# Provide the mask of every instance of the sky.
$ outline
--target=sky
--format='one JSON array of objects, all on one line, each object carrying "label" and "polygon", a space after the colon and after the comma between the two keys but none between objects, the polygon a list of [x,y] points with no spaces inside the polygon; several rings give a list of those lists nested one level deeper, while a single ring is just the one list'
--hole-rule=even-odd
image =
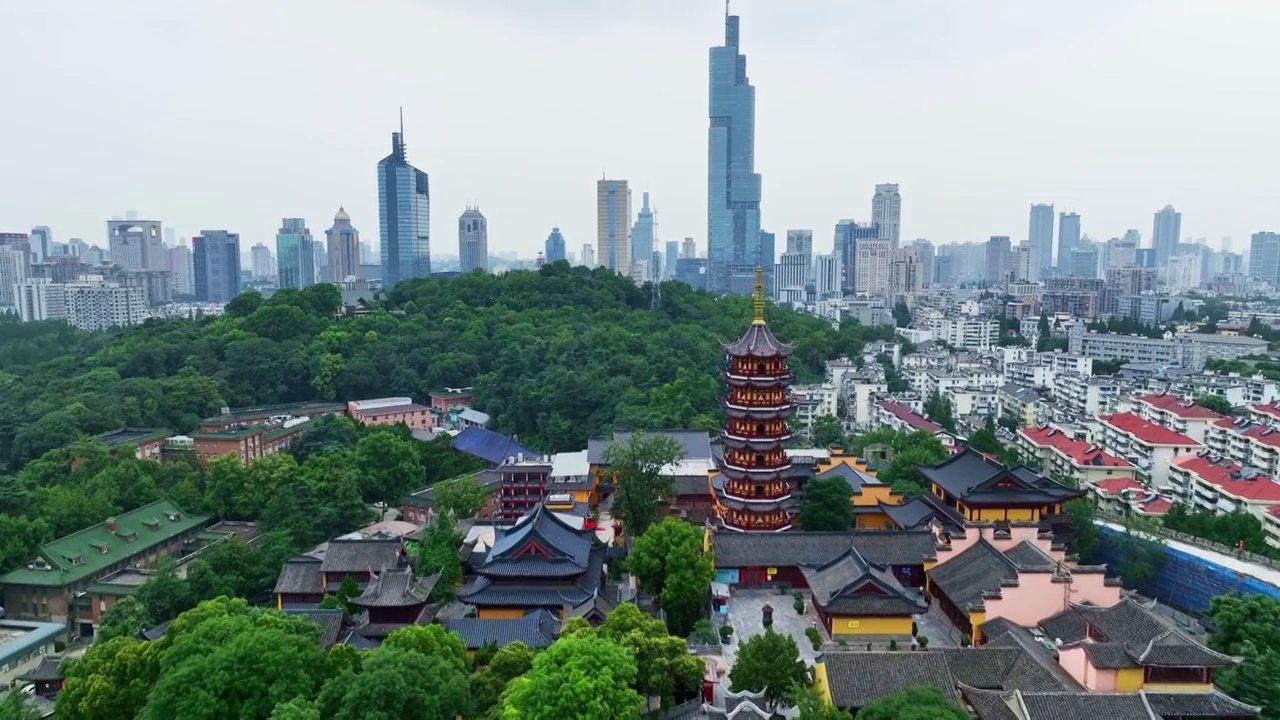
[{"label": "sky", "polygon": [[[715,0],[153,0],[0,0],[6,47],[0,69],[0,233],[51,225],[56,241],[76,237],[105,246],[105,221],[131,209],[188,237],[207,227],[237,231],[245,249],[259,241],[272,246],[281,217],[303,217],[320,237],[342,204],[367,243],[378,241],[375,163],[388,153],[402,106],[410,161],[431,175],[433,255],[457,255],[456,219],[471,202],[488,217],[490,250],[532,257],[557,225],[573,253],[595,238],[595,180],[629,179],[638,211],[641,191],[650,191],[661,240],[691,237],[706,251],[707,49],[723,41],[724,4]],[[782,237],[788,228],[814,229],[816,252],[830,251],[834,223],[843,218],[868,220],[875,183],[900,183],[903,238],[950,242],[1027,236],[1029,204],[1043,202],[1080,213],[1085,234],[1104,240],[1136,227],[1149,245],[1154,212],[1169,203],[1182,212],[1184,237],[1232,238],[1238,252],[1254,231],[1280,229],[1280,90],[1274,46],[1280,3],[1273,0],[916,0],[910,1],[734,0],[749,77],[757,89],[756,170],[763,175],[762,226]]]}]

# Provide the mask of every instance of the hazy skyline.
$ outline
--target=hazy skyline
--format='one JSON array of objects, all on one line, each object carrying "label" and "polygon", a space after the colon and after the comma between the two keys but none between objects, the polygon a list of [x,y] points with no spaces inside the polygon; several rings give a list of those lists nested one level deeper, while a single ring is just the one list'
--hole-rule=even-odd
[{"label": "hazy skyline", "polygon": [[[105,247],[105,221],[130,209],[190,237],[205,228],[239,232],[244,247],[271,242],[283,216],[324,228],[342,204],[366,242],[378,243],[376,162],[386,155],[403,105],[409,161],[431,175],[433,255],[457,254],[456,220],[468,202],[481,204],[490,223],[490,251],[533,257],[555,225],[574,249],[595,239],[595,181],[605,174],[651,195],[663,241],[691,236],[706,250],[707,50],[723,40],[724,3],[713,0],[370,0],[357,4],[332,0],[213,0],[205,3],[0,0],[9,61],[1,72],[8,110],[0,121],[0,233],[49,224],[59,242],[75,236]],[[1069,5],[1006,0],[922,0],[912,3],[734,0],[752,84],[757,88],[756,169],[763,175],[762,227],[781,236],[790,228],[813,229],[815,252],[830,251],[833,225],[842,217],[869,221],[875,184],[899,183],[902,195],[902,240],[981,241],[995,234],[1025,239],[1032,202],[1081,213],[1083,233],[1102,240],[1136,227],[1150,245],[1153,213],[1170,203],[1183,215],[1183,237],[1233,238],[1238,252],[1254,232],[1280,229],[1280,145],[1273,141],[1280,100],[1270,55],[1280,4],[1257,0],[1083,0]]]}]

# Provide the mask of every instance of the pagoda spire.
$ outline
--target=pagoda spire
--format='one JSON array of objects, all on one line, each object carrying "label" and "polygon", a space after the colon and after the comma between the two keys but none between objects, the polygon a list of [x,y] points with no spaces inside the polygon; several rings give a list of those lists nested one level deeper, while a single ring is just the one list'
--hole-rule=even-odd
[{"label": "pagoda spire", "polygon": [[761,325],[765,324],[764,314],[765,304],[764,283],[763,270],[761,266],[757,266],[755,272],[755,283],[753,286],[753,297],[754,315],[753,324],[757,325]]}]

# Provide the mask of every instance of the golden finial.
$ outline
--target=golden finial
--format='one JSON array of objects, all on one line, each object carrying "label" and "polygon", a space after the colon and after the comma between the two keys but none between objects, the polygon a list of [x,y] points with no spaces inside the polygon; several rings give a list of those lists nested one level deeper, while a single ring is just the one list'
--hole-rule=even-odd
[{"label": "golden finial", "polygon": [[764,314],[765,304],[764,281],[763,268],[757,265],[755,273],[755,283],[753,286],[753,295],[754,317],[753,324],[765,324]]}]

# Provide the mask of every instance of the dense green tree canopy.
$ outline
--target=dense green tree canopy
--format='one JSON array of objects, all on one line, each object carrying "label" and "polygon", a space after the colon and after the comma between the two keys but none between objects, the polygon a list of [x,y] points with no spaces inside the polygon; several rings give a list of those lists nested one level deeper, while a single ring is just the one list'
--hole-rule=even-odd
[{"label": "dense green tree canopy", "polygon": [[628,561],[629,568],[638,580],[642,588],[653,597],[666,613],[671,630],[682,636],[687,635],[702,612],[715,572],[712,557],[703,552],[704,539],[702,529],[698,526],[670,516],[653,525],[642,535],[634,539]]},{"label": "dense green tree canopy", "polygon": [[535,657],[530,671],[511,683],[498,716],[502,720],[561,720],[566,717],[581,720],[611,720],[634,717],[644,703],[644,698],[633,689],[637,674],[636,661],[630,652],[611,640],[591,634],[580,633],[562,637]]},{"label": "dense green tree canopy", "polygon": [[1202,395],[1194,399],[1194,404],[1208,409],[1223,415],[1230,415],[1232,411],[1232,404],[1224,397],[1220,395]]},{"label": "dense green tree canopy", "polygon": [[758,634],[746,639],[739,648],[730,673],[731,689],[735,691],[749,690],[764,693],[765,701],[772,707],[776,707],[783,699],[791,697],[808,685],[808,674],[795,639],[789,635],[781,634],[769,628],[762,634]]},{"label": "dense green tree canopy", "polygon": [[634,537],[644,534],[657,515],[659,504],[673,500],[675,492],[674,478],[662,472],[665,467],[677,462],[683,457],[683,448],[677,440],[666,435],[635,432],[623,442],[612,441],[605,450],[604,457],[614,478],[615,487],[613,511],[622,521],[628,534]]},{"label": "dense green tree canopy", "polygon": [[843,426],[838,418],[832,415],[821,415],[814,418],[811,433],[812,444],[816,447],[827,447],[842,444],[844,437]]},{"label": "dense green tree canopy", "polygon": [[675,705],[675,694],[679,689],[690,690],[697,688],[705,665],[701,659],[689,653],[686,641],[681,637],[669,635],[662,621],[644,614],[632,603],[622,603],[609,613],[605,621],[598,629],[599,635],[614,641],[631,652],[637,664],[636,690],[645,697],[658,697],[663,710]]},{"label": "dense green tree canopy", "polygon": [[947,699],[935,688],[927,686],[919,686],[897,692],[872,702],[860,709],[854,720],[969,720],[970,716],[964,709]]},{"label": "dense green tree canopy", "polygon": [[804,487],[804,493],[799,508],[799,521],[802,529],[808,531],[831,531],[848,530],[854,526],[854,514],[851,500],[852,488],[846,480],[837,476],[826,478],[809,480]]},{"label": "dense green tree canopy", "polygon": [[1211,601],[1209,614],[1214,630],[1208,639],[1209,646],[1218,651],[1242,658],[1240,665],[1215,671],[1214,682],[1222,691],[1245,703],[1262,706],[1264,720],[1280,719],[1280,600],[1261,594],[1240,595],[1232,593],[1214,597]]},{"label": "dense green tree canopy", "polygon": [[321,717],[333,720],[452,720],[470,712],[470,692],[466,673],[447,658],[436,654],[424,654],[403,646],[383,646],[369,653],[359,673],[349,669],[326,683],[317,701]]},{"label": "dense green tree canopy", "polygon": [[911,498],[927,492],[924,479],[916,468],[916,464],[933,465],[941,462],[948,457],[948,452],[937,437],[925,431],[908,432],[892,428],[878,428],[851,438],[850,451],[859,456],[864,456],[867,448],[874,445],[887,446],[893,453],[887,467],[879,468],[877,478],[882,482],[890,485],[893,490]]}]

